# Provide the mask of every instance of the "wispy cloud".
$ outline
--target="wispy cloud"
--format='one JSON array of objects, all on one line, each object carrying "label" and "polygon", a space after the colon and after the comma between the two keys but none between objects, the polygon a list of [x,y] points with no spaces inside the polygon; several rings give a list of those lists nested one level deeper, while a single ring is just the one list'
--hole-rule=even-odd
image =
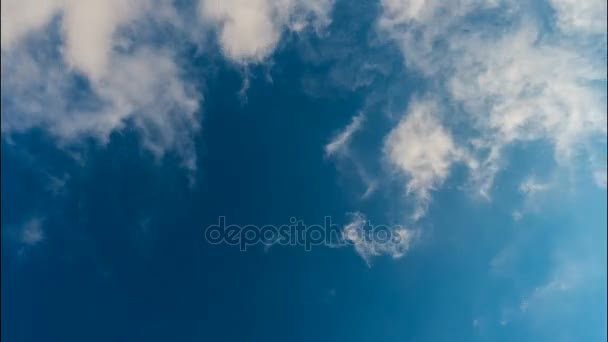
[{"label": "wispy cloud", "polygon": [[361,112],[352,119],[351,123],[350,123],[325,146],[325,156],[330,157],[340,153],[345,153],[349,146],[352,136],[361,129],[365,119],[363,112]]},{"label": "wispy cloud", "polygon": [[330,142],[324,148],[324,153],[326,158],[333,158],[339,164],[345,163],[350,171],[354,171],[359,180],[363,182],[365,186],[365,190],[359,198],[363,200],[369,198],[377,189],[380,183],[369,172],[357,154],[351,147],[351,145],[355,135],[364,128],[366,117],[365,112],[361,112],[353,117],[350,123],[344,129],[334,136]]},{"label": "wispy cloud", "polygon": [[39,218],[32,218],[24,223],[20,229],[19,236],[19,241],[23,244],[27,246],[34,246],[38,244],[44,240],[45,236],[44,232],[42,228],[42,224],[43,220]]},{"label": "wispy cloud", "polygon": [[364,231],[368,220],[363,213],[354,213],[351,222],[344,226],[342,234],[342,238],[347,242],[352,244],[357,252],[366,262],[369,267],[372,257],[387,255],[393,258],[400,258],[409,250],[417,235],[416,231],[403,228],[395,228],[391,233],[397,238],[379,241],[369,237],[369,232]]},{"label": "wispy cloud", "polygon": [[[540,34],[540,21],[526,5],[497,0],[436,1],[432,0],[406,1],[385,0],[381,2],[383,12],[378,21],[378,31],[399,46],[408,67],[421,73],[433,86],[430,92],[441,95],[450,111],[460,114],[457,120],[447,115],[435,118],[436,126],[456,124],[467,127],[467,149],[478,162],[478,167],[472,169],[472,181],[479,194],[489,198],[496,175],[508,164],[503,155],[505,150],[511,145],[533,141],[547,141],[553,145],[558,164],[569,164],[579,153],[588,153],[589,140],[606,134],[606,96],[605,29],[605,16],[596,14],[605,12],[605,2],[597,1],[587,3],[570,13],[571,1],[550,1],[556,12],[554,20],[555,29]],[[404,141],[412,140],[412,136],[425,140],[434,150],[424,153],[423,157],[435,156],[435,166],[424,167],[425,175],[411,167],[414,161],[403,157],[408,151],[399,152],[402,168],[411,174],[419,173],[421,178],[408,182],[408,191],[417,188],[421,198],[428,202],[429,190],[440,185],[449,172],[454,143],[447,133],[435,135],[443,144],[431,144],[430,138],[412,132],[402,137]],[[493,21],[471,20],[482,15],[492,16]],[[398,125],[403,128],[408,126],[403,122]]]},{"label": "wispy cloud", "polygon": [[541,182],[537,180],[534,176],[530,176],[530,177],[520,184],[519,189],[520,192],[529,196],[532,196],[538,193],[544,192],[550,188],[550,184]]}]

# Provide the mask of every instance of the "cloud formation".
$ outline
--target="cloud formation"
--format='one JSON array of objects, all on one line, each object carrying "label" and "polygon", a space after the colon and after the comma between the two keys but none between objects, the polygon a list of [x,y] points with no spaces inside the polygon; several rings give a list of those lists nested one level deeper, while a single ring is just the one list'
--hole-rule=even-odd
[{"label": "cloud formation", "polygon": [[347,149],[353,135],[354,134],[361,129],[365,119],[363,112],[354,117],[353,118],[350,124],[345,127],[343,131],[336,135],[325,147],[325,156],[329,157],[333,156],[337,154],[344,153]]},{"label": "cloud formation", "polygon": [[27,246],[34,246],[38,244],[44,240],[44,232],[42,228],[42,219],[38,218],[32,218],[23,224],[20,230],[19,242]]},{"label": "cloud formation", "polygon": [[342,233],[342,238],[347,242],[353,244],[356,251],[369,265],[371,257],[383,255],[388,255],[394,258],[401,258],[409,249],[416,236],[416,232],[405,228],[396,228],[390,233],[396,238],[387,240],[378,241],[373,238],[369,238],[369,234],[365,230],[367,220],[365,215],[361,213],[354,213],[351,222],[344,227]]},{"label": "cloud formation", "polygon": [[9,1],[2,1],[2,134],[8,134],[21,132],[38,127],[45,129],[62,144],[78,143],[82,138],[92,137],[103,143],[107,142],[111,133],[122,129],[131,122],[140,133],[143,144],[158,157],[171,150],[181,155],[185,168],[194,169],[196,158],[191,138],[201,128],[197,114],[201,97],[182,74],[182,70],[169,49],[137,40],[138,29],[156,20],[162,21],[171,10],[171,1],[113,1],[98,0],[84,1],[58,0],[46,2],[41,7],[37,1]]},{"label": "cloud formation", "polygon": [[199,1],[199,21],[185,26],[186,16],[171,0],[137,0],[133,1],[111,0],[53,0],[41,2],[33,0],[2,0],[2,134],[6,136],[41,127],[55,137],[60,145],[74,144],[91,137],[105,144],[112,133],[131,125],[140,133],[142,144],[159,158],[169,151],[180,155],[185,168],[192,170],[197,166],[193,138],[201,129],[199,113],[202,96],[185,73],[170,32],[176,32],[197,45],[201,36],[195,32],[205,26],[213,27],[225,56],[240,63],[263,62],[277,46],[284,31],[299,32],[309,27],[319,31],[329,24],[333,0],[302,1],[298,0]]},{"label": "cloud formation", "polygon": [[199,14],[203,22],[211,24],[218,33],[218,39],[223,52],[227,58],[239,62],[261,62],[268,57],[277,46],[284,31],[299,32],[310,26],[319,31],[325,28],[331,21],[330,14],[334,0],[225,0],[221,1],[213,0],[199,0]]},{"label": "cloud formation", "polygon": [[[407,184],[407,194],[416,196],[417,203],[412,216],[414,220],[421,218],[426,212],[432,196],[431,192],[441,186],[449,174],[453,163],[460,161],[467,161],[466,152],[455,144],[451,134],[447,129],[443,127],[438,118],[439,105],[431,100],[413,100],[409,105],[408,111],[402,120],[388,135],[385,142],[385,152],[390,162],[409,177]],[[470,161],[471,166],[475,167],[474,161]]]},{"label": "cloud formation", "polygon": [[[512,145],[534,141],[547,141],[553,146],[556,162],[564,165],[593,147],[592,139],[606,136],[606,1],[591,0],[581,4],[571,0],[546,0],[551,9],[547,33],[537,13],[526,5],[503,0],[382,0],[376,26],[378,35],[399,47],[407,70],[422,76],[429,84],[426,94],[417,95],[409,104],[404,116],[385,138],[383,154],[395,169],[405,176],[405,192],[416,200],[412,216],[415,221],[425,215],[432,200],[432,193],[444,184],[456,163],[468,166],[471,181],[480,195],[490,198],[495,176],[506,166],[504,151]],[[112,133],[131,127],[139,132],[143,146],[160,158],[168,152],[179,154],[185,168],[192,170],[197,166],[194,137],[201,130],[200,117],[202,97],[193,81],[186,75],[180,57],[166,36],[151,40],[146,33],[156,27],[195,31],[205,27],[215,34],[223,55],[233,63],[265,63],[279,46],[284,36],[309,30],[322,33],[331,22],[334,0],[201,0],[195,3],[197,23],[192,27],[183,24],[183,15],[171,0],[52,0],[41,2],[33,0],[4,0],[2,5],[2,131],[3,137],[40,127],[56,138],[60,145],[75,144],[89,137],[106,144]],[[375,177],[369,176],[362,162],[348,153],[352,136],[363,128],[364,116],[360,114],[324,148],[326,157],[344,157],[366,184],[365,198],[378,187]],[[387,77],[391,70],[365,60],[363,72],[379,69],[378,76]],[[359,242],[359,249],[370,255],[380,252],[379,247]],[[372,80],[352,82],[340,81],[356,89]],[[605,187],[605,170],[592,175]],[[348,37],[348,45],[359,43],[358,38]],[[455,131],[465,126],[464,139]],[[525,192],[538,191],[537,187],[529,186]],[[485,15],[493,20],[477,20]],[[190,40],[198,36],[185,34]],[[341,58],[350,53],[336,54]]]},{"label": "cloud formation", "polygon": [[605,34],[606,32],[608,19],[606,15],[607,9],[607,2],[604,0],[589,0],[584,2],[573,0],[550,0],[551,4],[556,12],[557,18],[557,22],[561,30],[568,31]]},{"label": "cloud formation", "polygon": [[[540,20],[527,14],[536,13],[525,5],[496,0],[466,0],[449,2],[430,0],[407,1],[383,0],[382,14],[378,21],[378,31],[401,48],[405,64],[428,79],[432,85],[430,92],[445,98],[451,111],[464,113],[456,122],[460,125],[465,124],[471,133],[465,143],[480,166],[473,169],[471,179],[480,194],[489,198],[496,174],[505,166],[503,151],[511,144],[534,141],[547,141],[553,145],[557,163],[565,164],[581,153],[587,153],[592,139],[606,135],[606,71],[605,15],[598,16],[606,2],[590,2],[571,11],[572,1],[550,1],[556,13],[553,19],[554,29],[547,33],[540,34]],[[437,161],[419,181],[408,183],[408,191],[414,188],[424,189],[439,185],[448,173],[453,142],[445,137],[432,146],[441,146],[422,155],[423,159],[432,155]],[[405,161],[401,166],[410,174],[419,173],[412,169],[411,154],[405,148],[399,151],[395,150],[391,159]],[[410,146],[429,146],[428,135],[412,132],[402,139]],[[428,192],[421,191],[422,205],[428,202]],[[472,20],[485,15],[493,17],[492,21]],[[455,123],[455,119],[445,118],[447,123]]]}]

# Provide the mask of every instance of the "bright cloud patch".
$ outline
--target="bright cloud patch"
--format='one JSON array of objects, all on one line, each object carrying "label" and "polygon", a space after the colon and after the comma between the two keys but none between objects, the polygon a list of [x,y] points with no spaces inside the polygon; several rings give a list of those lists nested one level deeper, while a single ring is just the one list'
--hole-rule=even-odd
[{"label": "bright cloud patch", "polygon": [[585,31],[591,33],[606,33],[608,19],[606,15],[607,9],[607,2],[604,0],[588,0],[583,2],[574,0],[550,0],[556,12],[558,23],[561,29],[566,31],[570,30],[575,31]]},{"label": "bright cloud patch", "polygon": [[194,169],[197,162],[192,138],[200,129],[199,107],[202,97],[187,77],[173,52],[171,38],[159,34],[156,41],[150,39],[150,32],[160,27],[180,32],[184,37],[196,37],[201,25],[215,25],[222,50],[228,58],[240,62],[261,62],[274,51],[284,30],[299,31],[308,26],[320,30],[330,22],[329,16],[333,3],[329,0],[303,1],[290,0],[280,1],[259,0],[249,1],[200,1],[200,23],[191,27],[182,23],[186,20],[170,0],[137,1],[105,0],[78,1],[74,0],[32,1],[7,0],[2,2],[2,133],[7,134],[21,132],[41,126],[59,140],[59,144],[72,144],[85,137],[93,137],[105,144],[111,133],[131,124],[140,132],[143,145],[159,157],[170,151],[178,153],[187,169]]},{"label": "bright cloud patch", "polygon": [[310,25],[319,30],[326,26],[330,21],[329,13],[333,4],[333,0],[314,0],[310,1],[292,0],[227,0],[223,1],[201,0],[199,8],[200,15],[204,23],[212,23],[217,28],[219,41],[224,53],[228,58],[240,62],[260,62],[270,55],[277,45],[284,30],[299,31]]},{"label": "bright cloud patch", "polygon": [[[606,135],[606,68],[605,55],[598,55],[598,51],[605,51],[605,39],[594,40],[590,31],[597,32],[606,16],[597,17],[596,13],[604,13],[605,2],[590,2],[580,6],[574,12],[565,10],[572,4],[568,1],[553,1],[556,17],[556,29],[549,34],[539,35],[539,22],[523,13],[532,9],[506,2],[473,0],[452,2],[434,1],[406,1],[384,0],[382,4],[383,14],[377,23],[379,31],[394,41],[401,49],[406,64],[437,84],[434,92],[448,94],[448,102],[454,109],[463,108],[465,116],[458,121],[467,124],[473,133],[468,142],[473,148],[471,152],[479,162],[472,176],[480,194],[489,197],[496,174],[504,167],[503,152],[507,146],[517,143],[541,140],[553,143],[557,162],[565,164],[581,153],[588,153],[590,140]],[[422,168],[430,171],[418,181],[410,181],[407,188],[429,189],[440,184],[449,170],[452,147],[447,137],[440,148],[432,147],[426,154],[436,156],[434,166]],[[400,165],[410,174],[420,174],[412,167],[413,161],[406,157]],[[483,15],[491,16],[503,25],[471,19]],[[587,29],[576,31],[577,37],[573,40],[571,27]],[[423,198],[428,196],[428,192],[421,191]],[[597,50],[597,43],[604,47]],[[409,133],[417,139],[422,137]]]},{"label": "bright cloud patch", "polygon": [[[180,68],[171,52],[161,47],[137,41],[138,19],[161,20],[170,9],[170,2],[164,1],[147,2],[143,1],[56,1],[41,6],[35,1],[2,1],[2,8],[2,130],[3,134],[23,131],[36,127],[44,127],[63,144],[76,142],[83,137],[92,136],[105,143],[111,133],[122,128],[131,121],[140,132],[145,146],[159,156],[170,150],[178,153],[183,159],[185,168],[193,169],[197,163],[191,138],[199,129],[197,115],[200,98],[194,88],[182,77]],[[73,96],[82,86],[81,75],[91,91],[83,96]],[[53,19],[59,19],[59,33],[62,39],[58,42],[53,36]],[[127,28],[131,29],[131,37],[120,33]]]},{"label": "bright cloud patch", "polygon": [[415,196],[418,201],[413,217],[415,219],[422,217],[426,212],[429,203],[431,199],[431,192],[442,184],[448,176],[453,163],[464,159],[465,153],[459,148],[455,144],[450,133],[442,126],[437,117],[438,106],[435,102],[426,100],[421,101],[417,100],[410,104],[407,114],[388,136],[386,140],[385,150],[389,160],[409,177],[407,185],[407,193]]}]

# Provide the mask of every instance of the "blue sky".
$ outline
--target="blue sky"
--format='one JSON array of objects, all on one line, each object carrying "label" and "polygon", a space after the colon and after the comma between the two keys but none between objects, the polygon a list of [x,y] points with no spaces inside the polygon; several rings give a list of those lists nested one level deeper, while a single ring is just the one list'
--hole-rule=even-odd
[{"label": "blue sky", "polygon": [[[2,261],[2,339],[8,341],[243,341],[605,341],[607,312],[606,111],[606,1],[406,0],[355,1],[335,0],[172,0],[2,1]],[[235,226],[289,225],[292,219],[321,226],[328,215],[339,231],[339,241],[305,248],[303,244],[286,245],[274,240],[239,250],[238,246],[208,241],[206,231],[222,217]],[[395,240],[381,241],[365,234],[371,225],[384,225]]]}]

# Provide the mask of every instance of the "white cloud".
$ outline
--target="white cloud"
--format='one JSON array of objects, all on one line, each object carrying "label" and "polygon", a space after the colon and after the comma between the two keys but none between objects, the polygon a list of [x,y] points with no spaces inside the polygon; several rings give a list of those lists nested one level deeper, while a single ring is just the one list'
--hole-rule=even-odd
[{"label": "white cloud", "polygon": [[[511,144],[540,140],[551,142],[554,148],[556,160],[561,164],[568,164],[580,152],[586,153],[588,140],[606,134],[606,96],[605,29],[599,33],[605,36],[590,43],[589,28],[601,27],[598,17],[605,22],[605,11],[599,11],[604,4],[593,2],[580,6],[575,14],[567,11],[569,1],[552,1],[556,8],[559,31],[540,35],[536,19],[530,19],[529,10],[525,5],[503,1],[477,0],[445,1],[425,0],[411,1],[383,0],[382,4],[383,12],[378,21],[378,30],[401,48],[406,65],[430,79],[434,93],[445,94],[452,110],[467,114],[457,120],[460,125],[466,125],[470,132],[468,144],[474,148],[470,151],[481,163],[473,172],[472,180],[481,195],[489,197],[495,176],[505,165],[503,151]],[[425,179],[434,179],[437,187],[449,171],[449,158],[438,158],[442,161]],[[435,152],[439,156],[449,155],[450,143],[446,142],[446,146]],[[469,19],[479,15],[488,15],[495,19],[486,21]],[[573,31],[565,26],[586,29],[577,31],[578,36],[572,38]]]},{"label": "white cloud", "polygon": [[[430,100],[414,100],[409,106],[407,114],[385,139],[385,152],[392,164],[409,177],[407,185],[407,194],[413,194],[418,202],[412,218],[417,220],[424,215],[431,200],[431,192],[441,186],[449,174],[453,163],[466,160],[466,153],[455,144],[450,133],[443,127],[438,118],[439,105],[435,102]],[[474,162],[469,163],[474,167]]]},{"label": "white cloud", "polygon": [[383,255],[388,255],[394,258],[401,258],[409,249],[416,236],[416,232],[402,227],[395,227],[390,231],[391,239],[374,239],[369,232],[365,230],[366,222],[366,216],[360,213],[355,213],[351,222],[343,228],[342,236],[343,240],[353,244],[356,251],[369,265],[371,257]]},{"label": "white cloud", "polygon": [[61,27],[65,38],[65,59],[66,63],[87,75],[91,80],[96,81],[105,76],[112,57],[113,37],[116,30],[137,16],[144,14],[144,8],[145,1],[141,0],[131,1],[111,0],[95,1],[70,0],[64,2]]},{"label": "white cloud", "polygon": [[546,139],[554,144],[557,158],[563,160],[570,157],[580,140],[591,134],[605,133],[606,127],[605,97],[602,88],[590,85],[605,78],[605,68],[568,47],[538,42],[539,36],[534,27],[524,26],[514,33],[498,39],[477,38],[454,40],[451,44],[456,51],[461,51],[464,55],[455,62],[456,71],[450,80],[449,90],[454,99],[463,103],[478,129],[485,133],[492,144],[502,146],[513,142]]},{"label": "white cloud", "polygon": [[365,120],[366,119],[362,111],[352,119],[351,123],[344,128],[344,130],[334,137],[330,143],[325,146],[325,156],[330,157],[336,154],[344,153],[348,148],[348,146],[354,133],[358,132],[361,128]]},{"label": "white cloud", "polygon": [[[192,138],[200,129],[200,121],[197,116],[201,97],[185,76],[171,49],[172,43],[157,35],[151,44],[145,38],[148,27],[165,26],[175,28],[187,37],[196,38],[197,25],[184,25],[183,19],[171,0],[52,0],[40,2],[32,0],[2,0],[2,95],[3,99],[2,110],[2,132],[4,136],[38,127],[48,130],[62,144],[71,144],[91,136],[105,144],[111,133],[124,128],[130,122],[141,134],[143,144],[159,158],[169,150],[180,155],[186,168],[193,170],[197,162]],[[228,58],[240,62],[261,62],[273,52],[285,30],[296,32],[308,27],[320,31],[329,24],[333,0],[258,0],[244,1],[236,0],[216,1],[199,1],[200,19],[203,25],[215,28],[221,47]],[[82,84],[78,77],[84,77]]]},{"label": "white cloud", "polygon": [[386,35],[401,48],[406,64],[427,74],[437,73],[448,62],[446,52],[436,44],[437,40],[442,38],[463,27],[458,27],[465,16],[473,10],[496,7],[501,0],[459,0],[453,1],[431,0],[381,0],[382,12],[378,20],[378,28],[381,33]]},{"label": "white cloud", "polygon": [[212,24],[218,33],[218,39],[225,55],[230,59],[239,62],[261,62],[271,54],[279,42],[283,31],[288,30],[298,32],[311,25],[319,31],[329,24],[330,20],[329,15],[333,5],[333,0],[224,0],[199,0],[199,13],[204,24]]},{"label": "white cloud", "polygon": [[54,14],[58,12],[61,7],[61,2],[56,0],[43,1],[31,0],[5,0],[0,3],[1,9],[1,31],[0,40],[2,49],[10,47],[31,32],[43,29],[49,22],[52,18]]},{"label": "white cloud", "polygon": [[[2,1],[2,97],[10,100],[2,102],[2,135],[40,127],[46,129],[63,144],[78,142],[82,137],[93,137],[105,144],[111,133],[124,127],[127,122],[132,122],[141,134],[144,145],[158,157],[169,151],[175,151],[182,157],[185,168],[194,169],[196,163],[192,137],[199,129],[199,120],[196,115],[201,98],[190,83],[184,80],[180,67],[167,49],[137,41],[129,42],[129,49],[118,49],[128,39],[124,35],[124,29],[131,28],[130,35],[136,35],[138,20],[162,20],[170,10],[171,2],[166,0],[150,1],[137,0],[128,2],[117,0],[54,0],[41,5],[36,1],[9,1]],[[90,92],[85,95],[76,78],[83,75]],[[53,37],[55,26],[52,19],[59,20],[60,41]]]},{"label": "white cloud", "polygon": [[549,0],[556,12],[558,24],[563,31],[582,31],[590,33],[596,33],[605,34],[607,27],[607,0],[588,0],[584,1],[568,0]]},{"label": "white cloud", "polygon": [[363,129],[366,119],[364,112],[360,112],[359,114],[353,117],[351,121],[340,133],[336,134],[333,138],[324,148],[326,158],[333,158],[338,166],[344,169],[348,173],[354,173],[359,180],[363,182],[365,188],[359,199],[364,200],[368,198],[378,189],[379,181],[372,176],[367,169],[364,163],[351,147],[351,143],[354,135]]},{"label": "white cloud", "polygon": [[48,26],[52,19],[61,17],[61,31],[65,41],[64,56],[68,65],[84,73],[94,81],[103,76],[107,69],[115,40],[115,32],[122,26],[142,16],[159,12],[170,3],[166,0],[156,0],[152,1],[140,0],[129,1],[115,0],[49,0],[42,3],[34,0],[7,0],[2,2],[2,49],[8,49],[12,47],[29,34],[41,33]]}]

